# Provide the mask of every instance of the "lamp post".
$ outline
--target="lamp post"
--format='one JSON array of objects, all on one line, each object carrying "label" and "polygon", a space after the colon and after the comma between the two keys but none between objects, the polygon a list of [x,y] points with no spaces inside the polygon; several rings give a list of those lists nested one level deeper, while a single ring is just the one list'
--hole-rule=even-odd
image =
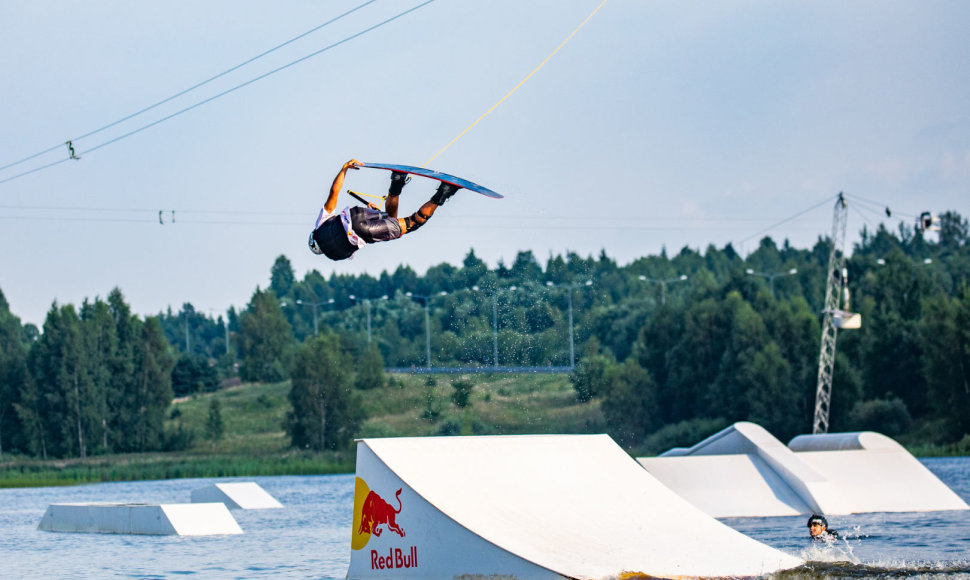
[{"label": "lamp post", "polygon": [[[572,283],[565,285],[568,290],[568,314],[569,336],[570,368],[575,369],[574,330],[572,293],[574,289],[584,286],[590,286],[594,283],[588,279],[584,284]],[[545,284],[550,287],[556,287],[555,282],[549,281]]]},{"label": "lamp post", "polygon": [[768,273],[757,272],[752,269],[746,269],[746,274],[760,276],[769,279],[769,285],[772,298],[776,297],[775,296],[773,288],[775,278],[778,277],[793,275],[798,273],[797,268],[792,268],[789,270],[784,272]]},{"label": "lamp post", "polygon": [[[349,295],[348,298],[354,301],[363,302],[366,308],[367,334],[367,341],[369,345],[371,342],[371,299],[362,298],[358,298],[354,295]],[[384,295],[379,299],[384,300],[388,300],[388,295]]]},{"label": "lamp post", "polygon": [[190,346],[189,323],[189,313],[187,308],[183,305],[183,310],[185,317],[185,346],[186,354],[190,354]]},{"label": "lamp post", "polygon": [[[498,289],[492,294],[493,302],[493,366],[498,368],[498,357],[497,310],[497,299],[500,291]],[[513,291],[517,290],[517,286],[513,286],[507,287],[507,291]],[[475,291],[480,291],[479,286],[474,286],[471,288]]]},{"label": "lamp post", "polygon": [[637,277],[642,281],[660,284],[661,288],[661,302],[664,306],[666,298],[666,288],[667,284],[688,280],[688,275],[680,275],[679,277],[668,279],[654,279],[641,275]]},{"label": "lamp post", "polygon": [[313,309],[314,336],[318,336],[318,307],[325,305],[329,305],[334,304],[335,300],[332,298],[324,302],[309,302],[298,299],[295,301],[297,305],[310,305]]},{"label": "lamp post", "polygon": [[[430,324],[429,303],[431,296],[415,294],[411,292],[407,292],[404,294],[408,297],[419,299],[424,301],[426,328],[426,343],[427,365],[427,369],[431,368],[430,332]],[[436,295],[443,296],[448,293],[444,291],[442,291]]]}]

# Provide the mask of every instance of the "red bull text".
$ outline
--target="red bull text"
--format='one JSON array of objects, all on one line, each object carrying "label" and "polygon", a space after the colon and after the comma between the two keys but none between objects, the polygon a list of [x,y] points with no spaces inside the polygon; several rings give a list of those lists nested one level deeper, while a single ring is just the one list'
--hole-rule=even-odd
[{"label": "red bull text", "polygon": [[387,554],[383,556],[379,554],[377,550],[371,550],[370,555],[371,569],[375,570],[416,568],[418,564],[417,555],[417,546],[411,546],[409,552],[405,554],[400,548],[393,548],[388,550]]}]

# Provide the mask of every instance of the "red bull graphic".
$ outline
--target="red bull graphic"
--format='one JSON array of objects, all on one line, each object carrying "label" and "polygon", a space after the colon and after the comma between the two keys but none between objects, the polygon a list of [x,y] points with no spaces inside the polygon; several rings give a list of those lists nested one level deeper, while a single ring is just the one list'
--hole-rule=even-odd
[{"label": "red bull graphic", "polygon": [[371,533],[379,537],[382,532],[381,525],[386,525],[386,528],[404,538],[405,533],[395,521],[396,516],[401,510],[403,506],[400,500],[401,489],[399,488],[395,495],[398,505],[396,510],[386,501],[373,491],[369,491],[364,501],[361,512],[361,519],[357,534]]},{"label": "red bull graphic", "polygon": [[[386,529],[401,538],[406,536],[405,531],[396,519],[405,507],[401,499],[403,488],[399,488],[394,495],[395,506],[370,489],[363,479],[357,477],[355,482],[354,510],[352,544],[352,550],[362,550],[367,544],[372,536],[380,537]],[[408,546],[401,548],[392,547],[370,550],[370,566],[372,570],[384,570],[414,568],[418,565],[417,546]]]}]

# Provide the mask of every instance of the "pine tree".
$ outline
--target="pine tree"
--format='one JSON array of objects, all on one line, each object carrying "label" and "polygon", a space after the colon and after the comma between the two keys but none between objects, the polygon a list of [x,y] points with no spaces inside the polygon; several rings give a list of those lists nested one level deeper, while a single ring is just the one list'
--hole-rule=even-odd
[{"label": "pine tree", "polygon": [[110,361],[110,376],[106,397],[109,417],[108,440],[108,448],[113,451],[134,451],[140,448],[135,438],[141,403],[138,398],[136,375],[135,353],[137,345],[141,339],[141,321],[132,314],[119,289],[115,288],[108,296],[108,302],[113,320],[116,343],[114,354]]},{"label": "pine tree", "polygon": [[20,403],[22,391],[26,381],[26,349],[21,339],[22,333],[20,320],[10,312],[2,292],[0,292],[0,457],[2,457],[6,445],[8,449],[15,444],[16,438],[23,432],[15,406]]},{"label": "pine tree", "polygon": [[218,398],[213,397],[210,401],[209,405],[207,418],[205,428],[207,437],[214,442],[222,439],[225,432],[225,428],[221,412],[221,404]]},{"label": "pine tree", "polygon": [[175,361],[170,344],[166,341],[160,320],[156,317],[148,317],[141,326],[140,339],[136,345],[135,355],[136,380],[134,385],[137,398],[141,405],[137,410],[138,421],[135,427],[135,439],[138,449],[143,451],[159,449],[163,442],[165,413],[172,401],[171,374]]},{"label": "pine tree", "polygon": [[297,351],[291,371],[292,385],[289,397],[292,408],[283,423],[294,447],[318,450],[336,450],[344,447],[352,440],[364,417],[359,395],[352,389],[353,377],[350,357],[341,349],[339,338],[331,334],[322,334],[317,337],[306,341]]},{"label": "pine tree", "polygon": [[291,327],[282,312],[279,302],[274,294],[257,288],[246,311],[240,316],[241,332],[241,352],[243,361],[240,370],[241,378],[246,381],[278,382],[286,379],[284,353],[293,340]]}]

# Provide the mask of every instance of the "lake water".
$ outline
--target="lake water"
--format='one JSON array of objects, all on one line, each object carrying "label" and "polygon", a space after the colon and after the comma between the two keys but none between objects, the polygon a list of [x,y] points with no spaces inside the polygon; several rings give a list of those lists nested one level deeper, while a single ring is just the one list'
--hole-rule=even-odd
[{"label": "lake water", "polygon": [[[232,511],[244,535],[205,537],[148,536],[41,532],[36,529],[49,503],[78,502],[186,503],[192,490],[224,479],[197,479],[99,484],[69,487],[0,490],[0,578],[227,578],[345,578],[349,561],[354,475],[242,478],[236,480],[255,481],[287,507],[274,510]],[[830,527],[838,529],[844,541],[819,549],[806,539],[805,518],[735,518],[722,521],[757,540],[811,561],[806,567],[777,576],[781,578],[970,578],[970,511],[893,514],[867,514],[830,518]],[[939,477],[970,503],[970,458],[945,458],[921,460]]]}]

